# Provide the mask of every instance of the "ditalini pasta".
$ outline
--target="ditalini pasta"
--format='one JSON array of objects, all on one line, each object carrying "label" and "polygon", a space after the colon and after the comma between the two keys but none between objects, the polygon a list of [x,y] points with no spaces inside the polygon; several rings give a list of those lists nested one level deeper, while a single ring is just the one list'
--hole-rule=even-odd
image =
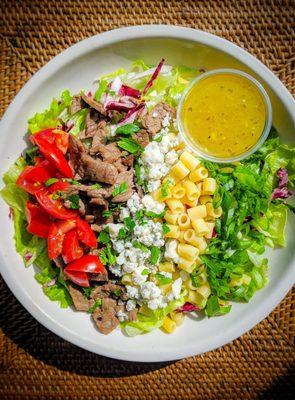
[{"label": "ditalini pasta", "polygon": [[[221,216],[222,212],[220,207],[214,208],[213,197],[217,189],[217,184],[215,179],[209,176],[208,170],[202,165],[201,161],[185,149],[181,154],[177,163],[172,167],[168,176],[162,184],[167,186],[167,181],[170,181],[169,190],[161,200],[168,206],[164,216],[167,226],[165,237],[174,241],[178,260],[174,256],[173,261],[160,263],[159,271],[172,274],[174,280],[181,278],[182,286],[186,294],[185,300],[201,308],[205,306],[207,300],[210,295],[210,287],[207,281],[207,275],[200,256],[205,252],[209,242],[214,236],[215,220]],[[182,324],[183,314],[172,312],[166,318],[162,328],[167,332],[172,332],[176,326]],[[163,286],[162,290],[170,290],[171,284]],[[155,197],[160,196],[161,190],[160,188]],[[198,277],[193,279],[191,273]]]}]

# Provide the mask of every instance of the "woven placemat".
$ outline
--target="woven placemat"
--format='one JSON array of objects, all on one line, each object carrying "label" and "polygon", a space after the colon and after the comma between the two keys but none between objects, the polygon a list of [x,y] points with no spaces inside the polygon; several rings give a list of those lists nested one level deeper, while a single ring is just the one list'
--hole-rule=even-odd
[{"label": "woven placemat", "polygon": [[[203,355],[176,362],[157,364],[143,364],[122,362],[97,356],[73,346],[53,334],[36,322],[17,301],[2,281],[0,299],[0,313],[2,332],[0,336],[0,399],[7,399],[221,399],[291,399],[291,389],[294,384],[294,340],[295,326],[294,315],[295,293],[290,293],[270,316],[245,335],[220,349]],[[0,8],[0,114],[4,112],[9,103],[29,77],[60,51],[80,40],[103,31],[123,26],[152,23],[174,24],[188,26],[214,33],[236,43],[257,57],[276,73],[291,92],[295,93],[294,54],[295,33],[294,29],[295,1],[176,1],[142,1],[138,0],[92,1],[81,0],[77,1],[36,0],[26,1],[1,0]]]}]

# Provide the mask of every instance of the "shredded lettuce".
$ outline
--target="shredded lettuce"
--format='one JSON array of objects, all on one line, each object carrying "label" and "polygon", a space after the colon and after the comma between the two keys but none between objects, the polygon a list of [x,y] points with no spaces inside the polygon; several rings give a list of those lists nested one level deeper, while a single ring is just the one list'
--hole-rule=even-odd
[{"label": "shredded lettuce", "polygon": [[85,127],[86,115],[87,117],[88,109],[86,108],[84,109],[82,109],[76,113],[72,116],[70,118],[68,122],[72,122],[74,125],[69,132],[71,135],[75,136],[79,134]]},{"label": "shredded lettuce", "polygon": [[60,101],[55,98],[51,101],[50,107],[41,113],[37,113],[32,117],[28,121],[28,127],[30,133],[34,133],[42,129],[49,128],[53,128],[61,125],[59,118],[60,114],[68,107],[70,106],[72,100],[72,96],[68,90],[66,90],[61,93],[61,97]]},{"label": "shredded lettuce", "polygon": [[171,302],[164,308],[160,308],[154,311],[145,307],[144,312],[139,312],[137,315],[137,321],[130,322],[126,322],[121,324],[124,330],[128,336],[134,336],[145,333],[149,332],[162,326],[165,318],[169,313],[180,307],[184,304],[184,296],[182,295],[180,299]]}]

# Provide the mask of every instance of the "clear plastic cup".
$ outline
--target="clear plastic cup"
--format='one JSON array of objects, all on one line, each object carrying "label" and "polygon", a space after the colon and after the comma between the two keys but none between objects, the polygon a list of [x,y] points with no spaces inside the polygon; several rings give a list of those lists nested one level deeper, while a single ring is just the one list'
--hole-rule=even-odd
[{"label": "clear plastic cup", "polygon": [[[272,106],[268,94],[260,83],[250,75],[242,71],[234,69],[217,69],[204,73],[193,80],[192,80],[183,93],[178,106],[177,113],[177,122],[180,135],[187,146],[190,150],[202,158],[211,161],[221,163],[229,163],[241,160],[249,156],[259,149],[267,138],[271,128],[272,122]],[[181,117],[184,100],[191,89],[203,79],[216,74],[233,74],[242,76],[247,79],[258,88],[264,100],[266,113],[265,124],[260,137],[255,145],[244,153],[231,157],[218,157],[209,154],[201,150],[190,138],[184,128]]]}]

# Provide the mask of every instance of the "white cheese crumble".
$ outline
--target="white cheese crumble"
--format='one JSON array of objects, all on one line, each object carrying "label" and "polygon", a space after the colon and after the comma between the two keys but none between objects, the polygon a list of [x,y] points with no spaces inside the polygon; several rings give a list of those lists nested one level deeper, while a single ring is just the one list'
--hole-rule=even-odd
[{"label": "white cheese crumble", "polygon": [[126,313],[120,310],[116,313],[116,315],[120,322],[122,322],[126,320],[128,316],[127,315]]},{"label": "white cheese crumble", "polygon": [[149,195],[145,195],[142,199],[142,203],[146,210],[157,214],[161,214],[164,210],[165,208],[165,204],[163,203],[158,202],[152,198],[153,197]]},{"label": "white cheese crumble", "polygon": [[172,239],[167,241],[165,247],[165,251],[164,256],[167,260],[171,260],[173,262],[177,264],[179,261],[179,256],[177,252],[178,241],[176,239]]}]

